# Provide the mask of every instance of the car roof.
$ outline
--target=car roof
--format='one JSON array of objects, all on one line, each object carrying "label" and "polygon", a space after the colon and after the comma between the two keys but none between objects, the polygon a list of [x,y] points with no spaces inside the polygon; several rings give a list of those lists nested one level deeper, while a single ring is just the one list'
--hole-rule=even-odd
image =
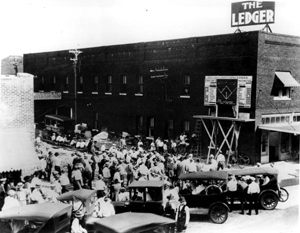
[{"label": "car roof", "polygon": [[205,172],[197,172],[181,174],[179,177],[179,179],[184,180],[191,180],[195,179],[202,180],[226,180],[228,176],[228,172],[224,171],[207,171]]},{"label": "car roof", "polygon": [[134,181],[127,187],[131,188],[135,188],[152,187],[161,187],[165,184],[164,183],[163,181],[149,180],[151,181]]},{"label": "car roof", "polygon": [[132,233],[148,231],[153,230],[160,226],[175,223],[175,221],[169,218],[163,217],[155,214],[149,213],[142,213],[126,212],[128,213],[123,213],[104,218],[91,222],[92,223],[87,222],[88,229],[92,227],[95,232],[117,233]]},{"label": "car roof", "polygon": [[45,117],[51,119],[64,122],[65,121],[74,121],[74,120],[68,117],[59,115],[45,115]]},{"label": "car roof", "polygon": [[68,204],[58,203],[44,203],[40,204],[34,204],[22,206],[18,206],[10,208],[4,211],[0,212],[0,219],[19,220],[44,221],[43,222],[48,220],[52,218],[58,213],[60,212],[62,214],[67,213],[71,213],[71,210],[72,206]]},{"label": "car roof", "polygon": [[84,202],[88,199],[92,197],[97,191],[98,190],[81,189],[78,190],[67,192],[58,196],[57,199],[57,200],[62,201],[69,201],[73,200],[74,197]]},{"label": "car roof", "polygon": [[278,170],[274,168],[270,167],[254,167],[252,168],[247,168],[236,170],[232,170],[228,171],[228,172],[237,176],[250,175],[264,175],[262,174],[271,175],[278,175]]}]

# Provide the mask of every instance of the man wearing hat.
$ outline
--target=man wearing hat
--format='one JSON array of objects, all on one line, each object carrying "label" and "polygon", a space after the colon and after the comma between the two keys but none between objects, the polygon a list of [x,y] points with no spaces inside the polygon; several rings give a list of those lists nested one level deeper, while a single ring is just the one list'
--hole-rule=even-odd
[{"label": "man wearing hat", "polygon": [[107,187],[104,181],[103,182],[103,177],[100,173],[98,177],[99,178],[96,182],[95,180],[95,190],[97,190],[97,197],[100,198],[104,196],[105,194],[106,189],[107,191]]},{"label": "man wearing hat", "polygon": [[239,198],[241,203],[241,213],[239,213],[244,215],[244,205],[246,201],[246,197],[248,186],[247,182],[246,184],[245,176],[239,177],[238,175],[237,180],[237,186],[238,190],[237,188]]},{"label": "man wearing hat", "polygon": [[218,162],[217,161],[214,157],[215,156],[211,154],[209,158],[210,170],[216,170],[218,166]]},{"label": "man wearing hat", "polygon": [[229,180],[226,187],[227,195],[229,197],[230,201],[230,212],[232,212],[234,201],[235,195],[236,197],[237,187],[237,182],[233,174],[229,174],[228,180],[229,178]]},{"label": "man wearing hat", "polygon": [[37,181],[35,184],[35,187],[30,196],[31,203],[34,204],[38,204],[46,202],[46,198],[47,198],[45,190],[42,188],[41,187],[41,181]]},{"label": "man wearing hat", "polygon": [[72,222],[71,229],[71,233],[87,233],[87,230],[82,227],[80,223],[81,218],[82,220],[83,215],[81,211],[76,211],[74,217],[75,217],[73,221]]},{"label": "man wearing hat", "polygon": [[180,203],[177,209],[176,214],[175,220],[176,222],[177,232],[185,232],[186,229],[190,219],[190,215],[189,208],[186,204],[186,201],[184,197],[180,197],[179,200]]},{"label": "man wearing hat", "polygon": [[10,189],[7,193],[7,197],[5,197],[4,202],[4,206],[3,204],[2,211],[3,211],[12,207],[19,206],[20,206],[20,205],[19,201],[15,198],[16,194],[16,192],[14,190]]},{"label": "man wearing hat", "polygon": [[24,185],[22,182],[20,182],[17,184],[16,191],[16,195],[19,202],[21,206],[27,205],[28,199],[29,199],[30,191],[26,189],[23,189]]},{"label": "man wearing hat", "polygon": [[260,188],[258,183],[256,182],[254,177],[250,177],[249,182],[247,193],[249,197],[249,210],[248,215],[251,215],[252,209],[254,204],[255,211],[257,216],[258,214],[258,196],[260,192]]}]

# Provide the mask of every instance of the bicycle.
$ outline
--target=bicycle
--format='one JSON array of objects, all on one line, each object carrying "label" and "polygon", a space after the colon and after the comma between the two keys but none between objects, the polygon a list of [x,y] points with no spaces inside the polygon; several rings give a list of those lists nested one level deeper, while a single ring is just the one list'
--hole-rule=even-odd
[{"label": "bicycle", "polygon": [[289,195],[288,191],[284,188],[280,187],[279,196],[279,201],[282,202],[286,202],[288,200],[289,196]]},{"label": "bicycle", "polygon": [[251,163],[249,162],[251,161],[249,156],[239,154],[237,155],[234,153],[233,152],[230,156],[229,161],[228,159],[228,164],[230,164],[234,166],[234,165],[238,165],[241,168],[243,168]]}]

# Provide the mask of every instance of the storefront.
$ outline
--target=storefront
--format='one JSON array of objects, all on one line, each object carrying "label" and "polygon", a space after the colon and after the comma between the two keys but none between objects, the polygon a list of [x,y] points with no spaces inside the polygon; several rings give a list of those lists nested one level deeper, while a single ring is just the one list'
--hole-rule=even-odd
[{"label": "storefront", "polygon": [[300,113],[295,113],[291,114],[278,114],[266,115],[262,116],[262,123],[257,127],[262,130],[261,139],[261,162],[264,163],[275,161],[291,160],[291,153],[295,154],[299,154],[300,136]]}]

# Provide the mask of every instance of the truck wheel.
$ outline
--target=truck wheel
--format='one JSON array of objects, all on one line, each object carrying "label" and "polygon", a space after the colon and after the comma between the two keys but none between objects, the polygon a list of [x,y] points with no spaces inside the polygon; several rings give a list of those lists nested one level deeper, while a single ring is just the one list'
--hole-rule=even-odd
[{"label": "truck wheel", "polygon": [[209,211],[209,217],[211,221],[218,224],[222,224],[223,223],[227,220],[228,216],[228,209],[223,205],[217,204],[213,206],[212,206]]},{"label": "truck wheel", "polygon": [[262,195],[260,198],[260,203],[263,208],[264,209],[268,210],[272,210],[275,209],[278,203],[278,196],[277,198],[276,194],[269,192],[267,192],[263,194]]}]

